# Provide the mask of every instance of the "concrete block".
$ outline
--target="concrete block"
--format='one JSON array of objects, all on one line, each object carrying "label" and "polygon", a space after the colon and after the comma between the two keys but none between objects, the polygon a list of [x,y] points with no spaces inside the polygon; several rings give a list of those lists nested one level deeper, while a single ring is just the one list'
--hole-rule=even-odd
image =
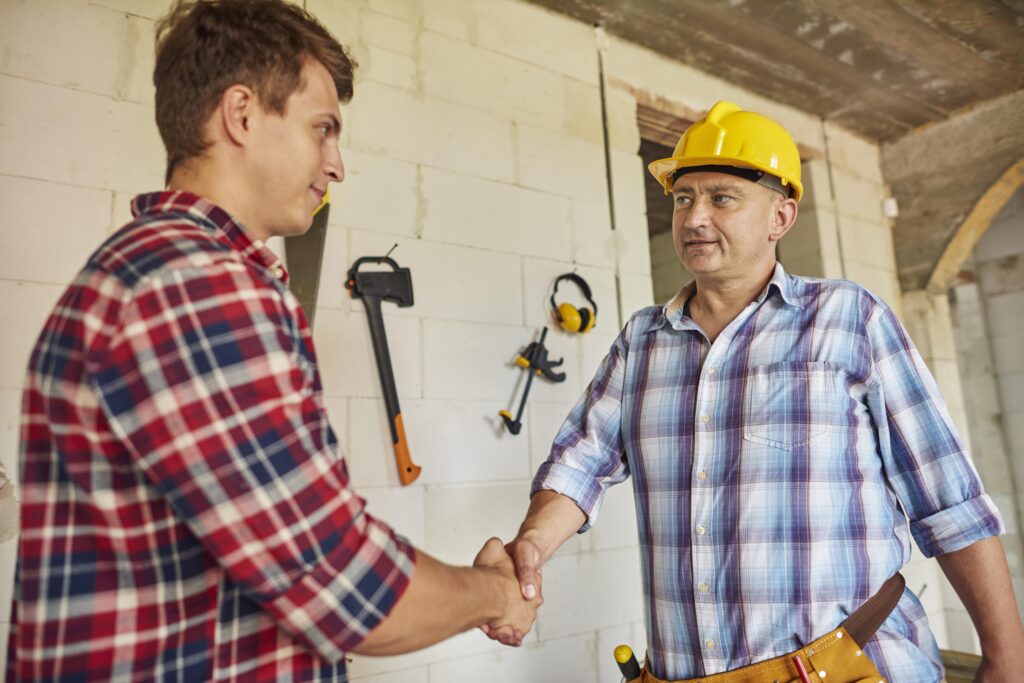
[{"label": "concrete block", "polygon": [[652,282],[650,275],[641,275],[624,273],[619,276],[619,295],[621,316],[619,322],[620,330],[632,313],[644,307],[655,304],[653,293]]},{"label": "concrete block", "polygon": [[[111,201],[111,192],[95,190],[7,176],[0,176],[0,205],[5,207],[5,228],[4,247],[0,254],[0,271],[5,278],[62,284],[70,282],[85,263],[88,256],[103,240],[109,220]],[[40,209],[59,202],[61,212],[52,212]]]},{"label": "concrete block", "polygon": [[565,126],[565,96],[561,77],[557,74],[461,41],[430,32],[421,34],[421,59],[425,91],[431,96],[490,112],[516,121],[559,130]]},{"label": "concrete block", "polygon": [[1018,214],[1014,220],[1002,220],[998,217],[982,236],[975,248],[974,255],[978,262],[982,262],[1024,253],[1024,239],[1021,235],[1022,218]]},{"label": "concrete block", "polygon": [[[566,124],[565,131],[570,135],[581,139],[593,144],[601,146],[603,153],[604,137],[604,128],[601,115],[600,87],[570,78],[563,78],[563,85],[566,100]],[[639,140],[636,148],[630,149],[628,143],[620,141],[620,148],[635,152],[639,145]],[[623,136],[620,130],[618,135]]]},{"label": "concrete block", "polygon": [[574,262],[606,268],[614,268],[617,260],[617,245],[615,232],[611,230],[610,217],[607,201],[603,200],[596,203],[573,201],[571,206],[572,226],[572,248],[571,257]]},{"label": "concrete block", "polygon": [[416,62],[413,58],[401,53],[368,45],[365,49],[365,54],[359,56],[359,71],[366,79],[392,86],[411,92],[418,89],[418,72]]},{"label": "concrete block", "polygon": [[610,326],[602,331],[596,331],[581,339],[581,381],[582,387],[581,392],[588,386],[611,349],[620,331]]},{"label": "concrete block", "polygon": [[430,240],[485,248],[510,253],[516,253],[568,260],[570,256],[571,229],[569,199],[556,195],[424,167],[422,171],[423,219],[423,237]]},{"label": "concrete block", "polygon": [[801,168],[802,181],[804,185],[804,195],[800,205],[800,212],[813,210],[828,213],[834,213],[835,208],[832,190],[832,181],[827,160],[823,156],[802,163]]},{"label": "concrete block", "polygon": [[368,6],[375,12],[407,21],[414,22],[418,22],[422,20],[422,4],[421,0],[368,0]]},{"label": "concrete block", "polygon": [[521,683],[525,681],[555,681],[576,682],[593,681],[597,678],[594,633],[568,638],[564,638],[551,642],[545,641],[527,644],[519,648],[506,648],[468,658],[431,664],[429,669],[431,681],[464,681],[485,680],[489,683]]},{"label": "concrete block", "polygon": [[[894,271],[886,268],[880,268],[855,260],[845,259],[845,278],[857,283],[879,298],[897,312],[900,305],[900,293],[898,281]],[[941,341],[940,346],[944,353],[955,355],[955,351],[952,347],[952,334],[951,329],[946,333],[949,339]]]},{"label": "concrete block", "polygon": [[433,98],[422,100],[401,89],[369,81],[360,85],[359,93],[349,108],[349,130],[352,148],[384,156],[510,183],[514,177],[514,158],[512,142],[512,123],[507,119],[479,110]]},{"label": "concrete block", "polygon": [[[390,304],[384,305],[396,315],[509,324],[519,324],[522,318],[522,296],[520,258],[512,254],[382,235],[357,231],[351,231],[349,252],[354,260],[356,255],[386,253],[396,242],[399,246],[392,255],[400,265],[411,268],[416,303],[411,307],[399,308]],[[362,303],[358,300],[352,302],[352,309],[362,311]]]},{"label": "concrete block", "polygon": [[22,389],[30,354],[54,306],[65,289],[63,285],[40,284],[0,280],[0,318],[4,321],[6,332],[0,338],[0,356],[5,362],[0,365],[0,389]]},{"label": "concrete block", "polygon": [[630,153],[612,149],[611,154],[612,181],[616,211],[625,214],[641,215],[646,213],[645,175],[647,171],[643,163],[643,159],[635,153]]},{"label": "concrete block", "polygon": [[[402,415],[413,461],[424,469],[414,486],[476,482],[525,481],[530,477],[528,441],[499,429],[498,410],[506,406],[493,401],[410,400],[401,401]],[[382,400],[353,399],[350,403],[352,449],[347,458],[354,486],[398,486],[397,473],[385,408]]]},{"label": "concrete block", "polygon": [[[362,47],[361,14],[359,3],[340,3],[333,0],[304,0],[304,5],[328,30],[335,38],[350,50]],[[361,76],[358,68],[355,73],[357,84]],[[357,86],[356,91],[358,97],[360,90]]]},{"label": "concrete block", "polygon": [[889,270],[895,273],[897,269],[891,229],[886,225],[844,215],[840,219],[839,225],[841,230],[844,261],[848,263],[854,261],[882,270]]},{"label": "concrete block", "polygon": [[536,66],[546,71],[554,71],[592,85],[597,83],[597,61],[593,30],[586,24],[547,10],[519,2],[495,2],[487,0],[426,0],[424,4],[424,25],[428,29]]},{"label": "concrete block", "polygon": [[93,0],[90,4],[125,13],[130,16],[137,16],[156,20],[166,14],[172,4],[172,0]]},{"label": "concrete block", "polygon": [[499,537],[505,544],[514,538],[529,506],[529,486],[526,480],[497,484],[484,483],[465,486],[431,486],[426,493],[425,527],[427,535],[425,549],[440,560],[458,565],[469,565],[489,537]]},{"label": "concrete block", "polygon": [[992,337],[1024,333],[1024,289],[990,297],[987,298],[989,330]]},{"label": "concrete block", "polygon": [[415,56],[417,52],[417,37],[420,30],[416,23],[391,16],[370,11],[364,11],[360,17],[360,34],[363,41],[369,45],[411,57]]},{"label": "concrete block", "polygon": [[[33,2],[10,2],[4,4],[4,21],[0,33],[0,41],[4,46],[3,72],[8,75],[70,89],[94,93],[115,99],[123,99],[135,68],[134,60],[135,46],[142,38],[139,26],[123,13],[86,3],[70,3],[53,0],[37,0]],[[152,52],[151,30],[148,43]]]},{"label": "concrete block", "polygon": [[605,91],[609,146],[627,153],[636,154],[639,149],[641,140],[639,126],[637,119],[637,103],[635,97],[630,93],[614,87],[608,87]]},{"label": "concrete block", "polygon": [[343,148],[342,152],[347,176],[342,183],[333,185],[331,189],[332,200],[328,224],[397,235],[417,236],[420,230],[418,217],[420,192],[418,170],[414,164],[395,160],[378,154],[370,154]]},{"label": "concrete block", "polygon": [[108,235],[112,234],[132,220],[131,203],[136,194],[128,192],[115,192],[112,193],[112,199],[106,233]]},{"label": "concrete block", "polygon": [[576,555],[554,556],[547,564],[544,571],[545,603],[543,612],[539,615],[537,628],[539,639],[546,641],[574,634],[591,632],[595,629],[641,620],[643,616],[640,558],[635,547]]},{"label": "concrete block", "polygon": [[[7,652],[11,625],[10,622],[11,617],[8,617],[8,621],[0,621],[0,657],[0,661],[7,662]],[[4,676],[0,676],[0,680],[3,680]],[[6,612],[9,608],[5,608]]]},{"label": "concrete block", "polygon": [[596,203],[607,200],[607,177],[605,167],[604,151],[602,145],[568,135],[559,130],[550,130],[524,124],[517,124],[516,133],[518,182],[522,185],[547,192]]},{"label": "concrete block", "polygon": [[0,463],[5,469],[11,481],[20,483],[19,456],[20,423],[22,392],[16,389],[1,389],[0,394]]},{"label": "concrete block", "polygon": [[14,577],[18,551],[18,538],[13,538],[0,544],[0,624],[11,622],[11,615],[10,611],[13,600]]},{"label": "concrete block", "polygon": [[616,232],[618,251],[618,260],[619,272],[647,275],[651,274],[651,248],[648,229],[647,217],[645,213],[631,213],[620,211],[616,205]]},{"label": "concrete block", "polygon": [[661,232],[649,237],[650,252],[650,256],[652,268],[668,265],[677,265],[681,266],[680,260],[675,248],[673,236],[671,232]]},{"label": "concrete block", "polygon": [[852,174],[876,184],[884,183],[880,166],[880,155],[878,145],[862,138],[841,126],[830,122],[825,122],[824,126],[828,142],[829,159],[832,164]]},{"label": "concrete block", "polygon": [[1017,410],[1024,407],[1024,372],[1010,372],[1000,375],[998,379],[999,385],[999,392],[1002,406],[1006,406],[1008,410]]},{"label": "concrete block", "polygon": [[[382,397],[366,315],[355,311],[347,313],[331,309],[318,310],[314,336],[321,376],[325,395],[348,397]],[[399,397],[417,397],[422,395],[421,333],[419,319],[393,315],[385,308],[384,320],[397,389]]]},{"label": "concrete block", "polygon": [[963,609],[946,609],[945,611],[948,640],[948,649],[981,655],[981,650],[977,635],[969,616]]},{"label": "concrete block", "polygon": [[[0,76],[0,119],[6,123],[0,134],[0,174],[42,179],[80,186],[136,192],[149,191],[163,186],[164,152],[153,119],[152,107],[126,102],[114,102],[107,97],[7,76]],[[125,153],[126,146],[132,150],[130,154]]]},{"label": "concrete block", "polygon": [[[589,284],[592,296],[598,307],[597,318],[593,332],[614,330],[615,290],[614,271],[581,266],[543,259],[524,258],[522,265],[523,274],[524,316],[526,325],[538,328],[544,325],[549,327],[548,341],[561,337],[567,342],[585,339],[591,335],[571,335],[558,327],[550,303],[554,282],[559,275],[574,272]],[[568,281],[559,282],[556,303],[570,303],[578,307],[591,307],[575,284]],[[578,373],[578,349],[572,349],[569,343],[571,356],[563,367]]]},{"label": "concrete block", "polygon": [[396,487],[359,487],[355,491],[367,501],[367,512],[388,524],[398,533],[404,536],[417,548],[424,548],[427,541],[425,518],[425,497],[424,488],[420,486]]},{"label": "concrete block", "polygon": [[982,291],[988,296],[992,296],[1024,290],[1024,261],[1019,252],[987,260],[979,260],[977,264],[977,272]]},{"label": "concrete block", "polygon": [[882,211],[882,201],[886,195],[884,187],[879,184],[870,182],[839,168],[834,167],[832,173],[833,184],[837,206],[841,215],[864,219],[879,224],[884,224],[885,220]]},{"label": "concrete block", "polygon": [[353,683],[429,683],[428,675],[428,671],[426,667],[418,667],[420,668],[407,669],[375,675],[365,676],[350,676],[349,680]]},{"label": "concrete block", "polygon": [[[349,674],[354,680],[362,680],[362,677],[387,673],[413,671],[434,662],[456,661],[486,653],[500,654],[509,648],[487,638],[475,628],[459,635],[420,651],[403,655],[388,657],[366,657],[358,655],[350,655]],[[536,642],[536,632],[532,631],[525,639],[526,644]]]},{"label": "concrete block", "polygon": [[[531,328],[477,324],[436,320],[424,320],[424,357],[430,359],[425,368],[425,397],[430,398],[475,399],[499,401],[503,409],[519,398],[526,373],[513,362],[518,353],[539,334],[538,330]],[[579,377],[567,372],[567,380],[554,384],[542,379],[534,382],[531,388],[530,400],[570,401],[575,399],[579,389]],[[562,336],[549,335],[546,344],[551,358],[570,357],[575,350],[575,344]]]},{"label": "concrete block", "polygon": [[999,374],[1018,372],[1024,370],[1024,355],[1021,351],[1024,346],[1024,333],[1016,333],[992,338],[993,353],[997,370]]}]

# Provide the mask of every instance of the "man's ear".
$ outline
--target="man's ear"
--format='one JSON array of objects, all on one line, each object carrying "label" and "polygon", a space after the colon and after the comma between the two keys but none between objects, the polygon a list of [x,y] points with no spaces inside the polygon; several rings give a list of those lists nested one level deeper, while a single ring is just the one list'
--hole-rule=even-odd
[{"label": "man's ear", "polygon": [[231,86],[224,91],[219,102],[216,114],[216,118],[226,139],[239,146],[246,146],[252,127],[252,118],[258,106],[255,94],[249,87],[239,84]]},{"label": "man's ear", "polygon": [[769,242],[776,242],[782,238],[794,225],[798,214],[798,206],[796,201],[791,198],[779,198],[774,201],[772,207],[772,223],[771,230],[769,234]]}]

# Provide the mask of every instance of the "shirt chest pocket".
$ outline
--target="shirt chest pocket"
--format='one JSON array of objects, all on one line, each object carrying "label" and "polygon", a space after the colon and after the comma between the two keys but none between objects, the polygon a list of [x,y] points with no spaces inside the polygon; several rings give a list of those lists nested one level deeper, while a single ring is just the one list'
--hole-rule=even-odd
[{"label": "shirt chest pocket", "polygon": [[743,414],[743,439],[785,450],[792,450],[806,445],[814,438],[840,423],[840,412],[846,395],[841,371],[826,362],[782,362],[750,368],[746,385]]}]

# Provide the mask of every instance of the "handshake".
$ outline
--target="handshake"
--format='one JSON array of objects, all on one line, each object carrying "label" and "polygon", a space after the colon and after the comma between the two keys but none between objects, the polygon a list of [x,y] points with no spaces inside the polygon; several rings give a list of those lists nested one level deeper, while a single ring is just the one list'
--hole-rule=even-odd
[{"label": "handshake", "polygon": [[518,537],[505,546],[498,538],[490,538],[477,555],[473,564],[474,568],[491,573],[502,593],[505,607],[500,617],[491,620],[479,627],[488,637],[509,646],[518,647],[529,632],[535,620],[537,610],[543,603],[541,592],[540,569],[543,559],[541,551],[535,543],[522,537]]}]

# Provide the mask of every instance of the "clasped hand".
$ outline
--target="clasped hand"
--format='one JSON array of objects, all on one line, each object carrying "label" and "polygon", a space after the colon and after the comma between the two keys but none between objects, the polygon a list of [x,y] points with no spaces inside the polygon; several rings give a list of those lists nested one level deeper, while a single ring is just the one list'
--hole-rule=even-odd
[{"label": "clasped hand", "polygon": [[489,638],[510,646],[518,647],[529,632],[536,617],[536,612],[543,602],[540,571],[541,555],[539,548],[531,541],[519,538],[504,546],[498,538],[490,538],[474,560],[474,567],[490,569],[500,576],[500,582],[507,606],[503,616],[479,627]]}]

